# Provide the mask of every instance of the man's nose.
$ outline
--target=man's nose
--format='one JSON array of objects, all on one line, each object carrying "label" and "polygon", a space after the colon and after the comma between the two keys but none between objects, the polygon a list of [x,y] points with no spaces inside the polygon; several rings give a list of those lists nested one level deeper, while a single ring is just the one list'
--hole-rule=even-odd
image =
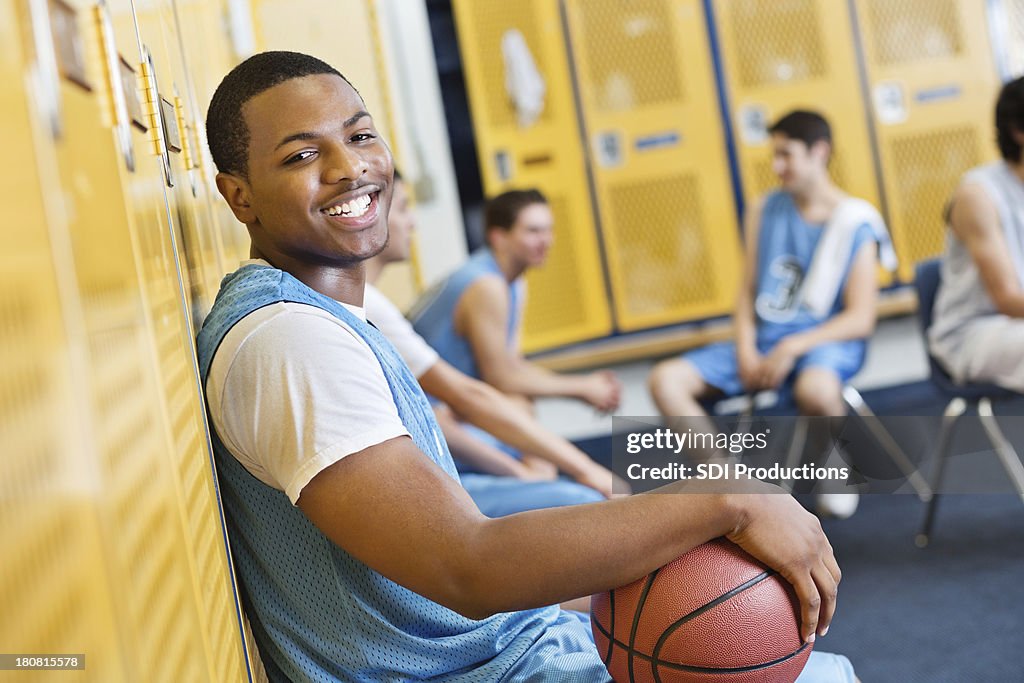
[{"label": "man's nose", "polygon": [[333,184],[340,182],[356,180],[368,171],[368,164],[361,154],[343,145],[332,146],[326,153],[327,159],[322,176],[324,183]]}]

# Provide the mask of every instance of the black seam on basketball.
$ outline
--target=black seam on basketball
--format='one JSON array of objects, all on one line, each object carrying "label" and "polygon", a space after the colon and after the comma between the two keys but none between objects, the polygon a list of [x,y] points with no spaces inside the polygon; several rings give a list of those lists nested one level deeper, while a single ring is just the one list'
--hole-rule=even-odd
[{"label": "black seam on basketball", "polygon": [[[614,634],[615,618],[615,590],[609,592],[610,602],[610,629]],[[611,660],[614,650],[614,644],[610,637],[606,655],[603,660],[604,665],[608,668],[610,666]],[[604,630],[602,627],[602,633]]]},{"label": "black seam on basketball", "polygon": [[635,640],[642,611],[652,585],[660,570],[658,569],[649,574],[641,593],[639,601],[636,608],[630,634],[630,639],[628,647],[628,667],[630,683],[635,683],[633,668],[633,660]]},{"label": "black seam on basketball", "polygon": [[[809,647],[810,643],[803,643],[797,650],[778,659],[765,663],[743,667],[727,668],[703,667],[664,661],[655,661],[654,657],[638,651],[632,652],[636,657],[652,663],[652,669],[654,664],[677,670],[698,673],[716,673],[725,674],[749,672],[767,668],[783,663],[797,656]],[[627,643],[612,638],[611,634],[607,632],[605,628],[595,621],[597,627],[614,645],[628,652],[630,649]]]},{"label": "black seam on basketball", "polygon": [[772,570],[766,570],[765,572],[730,590],[679,619],[664,630],[657,642],[652,653],[655,680],[659,681],[657,669],[661,651],[670,636],[683,625],[737,595],[767,579],[776,573]]}]

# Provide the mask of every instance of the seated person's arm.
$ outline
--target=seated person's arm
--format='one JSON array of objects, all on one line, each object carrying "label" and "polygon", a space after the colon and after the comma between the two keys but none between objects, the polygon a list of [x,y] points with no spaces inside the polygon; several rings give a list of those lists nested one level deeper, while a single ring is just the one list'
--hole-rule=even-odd
[{"label": "seated person's arm", "polygon": [[560,396],[580,399],[604,411],[614,410],[618,405],[622,388],[610,372],[597,372],[584,375],[557,374],[527,361],[506,341],[510,303],[507,286],[499,276],[481,278],[467,289],[454,311],[456,329],[467,338],[484,381],[504,392],[533,398],[545,396]]},{"label": "seated person's arm", "polygon": [[978,270],[985,289],[999,313],[1016,318],[1024,318],[1024,292],[1020,284],[1019,274],[1015,272],[1002,231],[997,209],[982,187],[971,184],[960,186],[954,195],[950,210],[950,225],[955,235],[967,248]]},{"label": "seated person's arm", "polygon": [[532,472],[521,462],[492,445],[477,438],[467,431],[448,406],[442,405],[434,408],[435,415],[450,451],[454,459],[472,467],[475,471],[501,476],[508,476],[524,479],[532,478]]},{"label": "seated person's arm", "polygon": [[[317,474],[302,490],[297,505],[328,538],[379,573],[428,598],[472,618],[482,618],[492,613],[554,604],[630,583],[708,539],[725,534],[792,582],[802,603],[802,630],[805,638],[826,627],[832,616],[839,570],[817,520],[788,496],[769,493],[732,496],[688,494],[672,495],[640,495],[592,504],[527,512],[496,519],[483,517],[465,491],[403,435],[345,457]],[[530,558],[530,562],[510,562],[508,558]],[[765,484],[760,490],[778,490]]]},{"label": "seated person's arm", "polygon": [[439,360],[418,379],[426,392],[444,401],[461,418],[483,429],[522,452],[536,455],[551,463],[567,475],[610,496],[612,492],[612,473],[591,459],[565,439],[544,428],[536,419],[495,388],[462,373],[443,360]]},{"label": "seated person's arm", "polygon": [[745,248],[742,280],[739,289],[733,318],[739,374],[744,387],[750,392],[765,388],[760,385],[760,366],[762,357],[757,347],[757,335],[754,311],[754,299],[756,295],[758,263],[758,240],[763,204],[763,199],[748,206],[744,222],[744,234]]}]

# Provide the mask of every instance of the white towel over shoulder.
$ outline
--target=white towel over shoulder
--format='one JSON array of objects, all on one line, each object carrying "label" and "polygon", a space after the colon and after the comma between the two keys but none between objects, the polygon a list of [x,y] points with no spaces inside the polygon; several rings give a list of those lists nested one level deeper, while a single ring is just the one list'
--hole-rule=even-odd
[{"label": "white towel over shoulder", "polygon": [[879,256],[882,266],[890,271],[896,270],[897,262],[896,257],[886,225],[877,210],[867,201],[849,196],[839,204],[824,228],[824,232],[817,246],[807,275],[804,281],[801,294],[802,302],[814,317],[823,320],[828,317],[843,284],[843,268],[850,258],[855,236],[859,227],[866,223],[871,227],[879,246]]}]

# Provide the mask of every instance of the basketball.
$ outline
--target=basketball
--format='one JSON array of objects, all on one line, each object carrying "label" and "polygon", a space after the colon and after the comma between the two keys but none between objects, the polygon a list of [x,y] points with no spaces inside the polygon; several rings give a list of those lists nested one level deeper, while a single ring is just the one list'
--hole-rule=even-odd
[{"label": "basketball", "polygon": [[727,539],[721,538],[701,545],[647,576],[629,585],[592,597],[591,622],[597,648],[614,680],[621,682],[704,683],[725,679],[731,683],[792,683],[802,670],[813,648],[801,641],[799,629],[799,604],[790,584]]}]

